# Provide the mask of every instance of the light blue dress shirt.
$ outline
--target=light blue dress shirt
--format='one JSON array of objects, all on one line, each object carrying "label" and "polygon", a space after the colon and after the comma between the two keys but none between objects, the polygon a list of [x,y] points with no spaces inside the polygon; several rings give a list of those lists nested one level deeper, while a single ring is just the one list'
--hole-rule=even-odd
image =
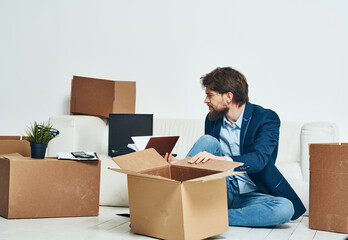
[{"label": "light blue dress shirt", "polygon": [[[244,108],[242,113],[238,120],[232,125],[224,115],[223,120],[222,126],[220,132],[220,144],[222,151],[223,156],[229,161],[233,161],[233,156],[240,156],[240,138],[241,126],[244,113]],[[244,173],[235,176],[238,182],[240,194],[242,194],[254,191],[258,189],[256,185],[252,181],[247,174],[248,173]]]}]

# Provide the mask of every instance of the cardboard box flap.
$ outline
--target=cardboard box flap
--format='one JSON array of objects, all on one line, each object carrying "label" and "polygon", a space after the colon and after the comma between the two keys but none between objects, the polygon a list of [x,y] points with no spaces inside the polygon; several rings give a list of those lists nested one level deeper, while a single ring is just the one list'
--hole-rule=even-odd
[{"label": "cardboard box flap", "polygon": [[192,164],[187,162],[191,158],[186,158],[173,163],[172,164],[172,165],[189,167],[194,168],[205,169],[209,170],[222,171],[227,171],[238,167],[243,165],[243,163],[237,162],[226,161],[218,160],[210,160],[204,163]]},{"label": "cardboard box flap", "polygon": [[108,169],[110,170],[122,173],[129,175],[145,177],[148,178],[157,179],[166,180],[164,181],[178,182],[175,180],[171,179],[156,175],[147,174],[143,173],[140,173],[128,170],[123,169],[109,168]]},{"label": "cardboard box flap", "polygon": [[18,153],[11,153],[9,154],[2,154],[1,153],[0,158],[2,158],[10,160],[16,160],[25,158],[20,154]]},{"label": "cardboard box flap", "polygon": [[116,162],[120,168],[124,169],[125,170],[129,170],[135,172],[141,172],[155,168],[161,168],[159,167],[169,166],[169,164],[162,156],[158,154],[156,150],[152,148],[144,150],[112,158],[114,162]]},{"label": "cardboard box flap", "polygon": [[209,175],[202,177],[197,178],[186,181],[187,182],[205,182],[218,179],[223,178],[230,176],[237,175],[246,172],[233,172],[227,171],[229,172],[223,172],[211,175]]},{"label": "cardboard box flap", "polygon": [[324,147],[329,145],[334,146],[344,145],[347,143],[332,142],[330,143],[310,143],[309,144],[308,143],[309,147],[313,145],[314,146],[320,146]]},{"label": "cardboard box flap", "polygon": [[0,140],[22,140],[22,136],[0,136]]},{"label": "cardboard box flap", "polygon": [[20,139],[23,137],[19,136],[0,136],[0,154],[19,153],[24,156],[30,156],[30,144],[28,141],[22,140]]}]

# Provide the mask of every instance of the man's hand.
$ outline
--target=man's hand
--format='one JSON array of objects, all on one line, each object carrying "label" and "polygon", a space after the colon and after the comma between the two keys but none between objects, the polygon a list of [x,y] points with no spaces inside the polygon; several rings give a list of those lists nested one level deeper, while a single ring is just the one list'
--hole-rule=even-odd
[{"label": "man's hand", "polygon": [[201,162],[203,163],[207,162],[207,161],[212,159],[217,160],[225,160],[227,159],[221,156],[216,156],[205,151],[201,152],[200,152],[191,158],[188,162],[192,164],[195,163],[197,163],[196,164]]},{"label": "man's hand", "polygon": [[170,154],[166,153],[164,159],[165,157],[165,159],[168,163],[172,163],[177,161],[179,160],[175,158],[172,154],[172,151]]}]

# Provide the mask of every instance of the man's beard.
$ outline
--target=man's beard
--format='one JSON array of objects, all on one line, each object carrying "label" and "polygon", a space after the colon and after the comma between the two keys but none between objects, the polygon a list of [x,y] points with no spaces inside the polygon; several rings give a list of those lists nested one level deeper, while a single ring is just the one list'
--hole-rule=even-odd
[{"label": "man's beard", "polygon": [[212,110],[209,112],[208,117],[210,121],[215,121],[219,119],[225,115],[227,114],[228,110],[228,108],[225,108],[221,110],[215,110],[213,107]]}]

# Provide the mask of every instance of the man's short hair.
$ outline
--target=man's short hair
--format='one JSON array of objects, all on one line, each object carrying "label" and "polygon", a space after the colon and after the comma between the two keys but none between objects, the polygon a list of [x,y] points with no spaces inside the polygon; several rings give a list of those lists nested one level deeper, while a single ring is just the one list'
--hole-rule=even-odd
[{"label": "man's short hair", "polygon": [[248,90],[248,84],[246,79],[244,75],[236,70],[230,67],[225,67],[221,68],[219,67],[211,72],[201,77],[201,82],[202,86],[218,92],[222,94],[228,92],[232,92],[234,97],[234,101],[240,106],[245,103],[249,103]]}]

